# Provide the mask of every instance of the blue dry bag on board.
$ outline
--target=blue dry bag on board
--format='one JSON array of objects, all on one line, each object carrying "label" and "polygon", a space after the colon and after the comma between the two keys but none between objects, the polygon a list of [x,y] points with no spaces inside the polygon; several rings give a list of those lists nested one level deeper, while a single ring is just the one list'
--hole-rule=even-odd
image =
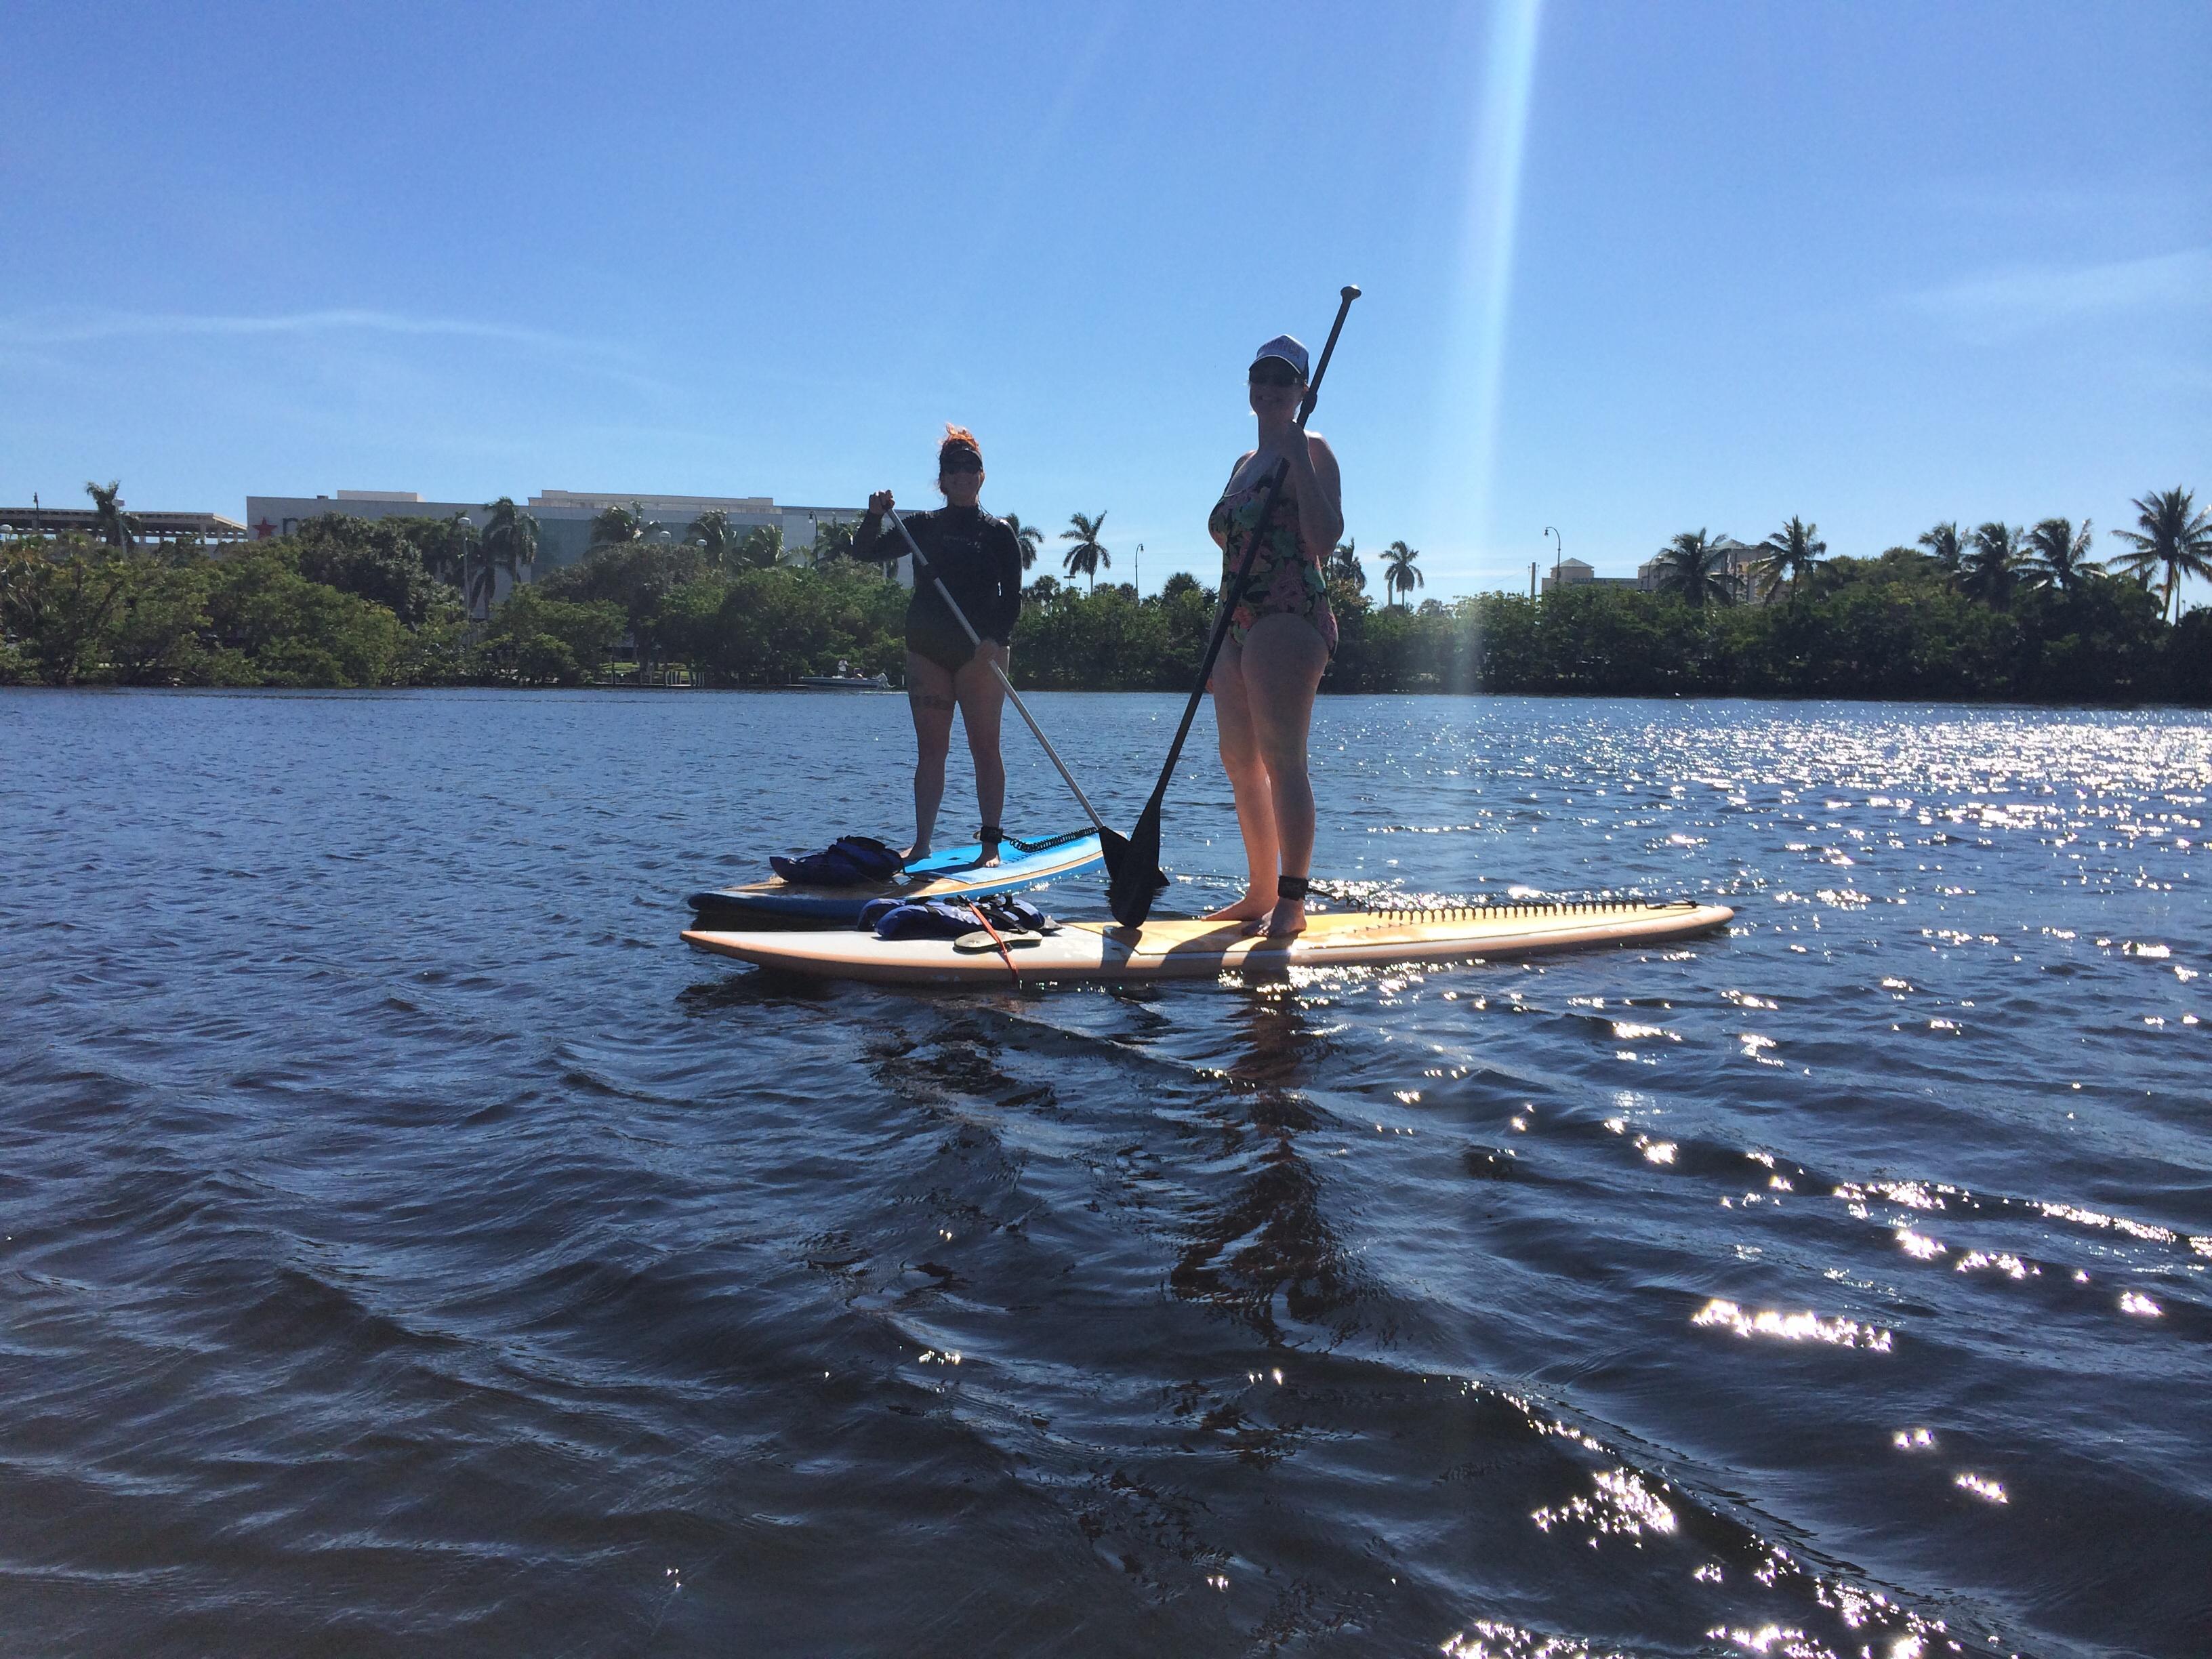
[{"label": "blue dry bag on board", "polygon": [[878,884],[898,874],[903,861],[894,849],[871,836],[845,836],[823,851],[796,857],[772,856],[769,860],[772,871],[788,884],[836,887]]},{"label": "blue dry bag on board", "polygon": [[1001,933],[1040,933],[1057,931],[1058,923],[1034,905],[1010,895],[993,895],[970,901],[944,899],[904,902],[890,898],[877,899],[863,908],[859,926],[872,930],[886,940],[920,939],[955,939],[981,930],[977,909],[991,927]]}]

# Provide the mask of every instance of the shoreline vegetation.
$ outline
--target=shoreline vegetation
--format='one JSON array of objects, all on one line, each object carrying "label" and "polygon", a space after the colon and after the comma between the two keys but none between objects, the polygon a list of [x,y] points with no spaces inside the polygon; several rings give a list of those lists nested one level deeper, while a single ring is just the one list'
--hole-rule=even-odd
[{"label": "shoreline vegetation", "polygon": [[[678,683],[719,688],[776,687],[840,669],[902,679],[905,592],[879,567],[842,557],[848,526],[793,562],[772,530],[740,537],[709,514],[678,540],[624,508],[608,509],[585,560],[532,580],[537,526],[510,500],[491,504],[491,522],[325,516],[288,537],[237,546],[142,545],[112,484],[91,489],[101,520],[98,536],[0,540],[0,684],[328,688],[459,685],[532,687]],[[2212,704],[2212,607],[2179,610],[2183,579],[2212,576],[2212,514],[2179,488],[2138,499],[2136,528],[2107,535],[2123,549],[2110,568],[2091,558],[2092,530],[2053,518],[2027,527],[1944,524],[1870,557],[1829,556],[1814,526],[1793,519],[1750,552],[1698,530],[1676,536],[1652,562],[1655,591],[1589,583],[1536,598],[1499,592],[1412,604],[1419,552],[1396,542],[1383,554],[1385,601],[1376,603],[1353,543],[1337,549],[1328,574],[1342,637],[1322,691],[1797,696],[2103,704]],[[1091,577],[1087,592],[1048,574],[1031,580],[1012,644],[1013,679],[1024,690],[1184,690],[1194,678],[1213,617],[1214,590],[1181,573],[1151,597],[1096,578],[1107,556],[1094,524],[1069,532],[1068,574]],[[1022,533],[1026,562],[1042,539],[1033,526]]]}]

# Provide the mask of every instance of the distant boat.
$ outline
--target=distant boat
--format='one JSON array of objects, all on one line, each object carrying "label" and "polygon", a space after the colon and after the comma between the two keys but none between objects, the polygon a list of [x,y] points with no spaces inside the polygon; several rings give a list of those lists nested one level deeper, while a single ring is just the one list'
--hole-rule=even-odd
[{"label": "distant boat", "polygon": [[849,690],[888,690],[892,689],[886,676],[882,673],[865,677],[851,673],[848,661],[839,659],[835,675],[803,676],[796,684],[800,688]]}]

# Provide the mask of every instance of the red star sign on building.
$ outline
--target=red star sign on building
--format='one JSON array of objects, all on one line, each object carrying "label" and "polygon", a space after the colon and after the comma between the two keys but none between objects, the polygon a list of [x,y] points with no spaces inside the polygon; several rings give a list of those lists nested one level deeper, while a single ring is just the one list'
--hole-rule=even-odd
[{"label": "red star sign on building", "polygon": [[253,526],[258,539],[267,539],[275,532],[276,526],[264,516],[264,520]]}]

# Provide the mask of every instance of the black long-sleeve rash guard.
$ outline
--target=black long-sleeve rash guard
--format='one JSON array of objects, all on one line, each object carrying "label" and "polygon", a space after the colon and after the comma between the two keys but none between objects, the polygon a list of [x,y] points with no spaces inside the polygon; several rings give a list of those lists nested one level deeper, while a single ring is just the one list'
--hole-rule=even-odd
[{"label": "black long-sleeve rash guard", "polygon": [[[904,521],[922,550],[930,569],[917,571],[908,616],[908,627],[938,625],[948,635],[964,638],[928,579],[933,569],[981,637],[1008,645],[1021,605],[1021,559],[1018,540],[1005,522],[975,507],[947,507],[904,515]],[[864,520],[855,533],[850,556],[857,559],[889,562],[908,553],[905,539],[878,520]]]}]

